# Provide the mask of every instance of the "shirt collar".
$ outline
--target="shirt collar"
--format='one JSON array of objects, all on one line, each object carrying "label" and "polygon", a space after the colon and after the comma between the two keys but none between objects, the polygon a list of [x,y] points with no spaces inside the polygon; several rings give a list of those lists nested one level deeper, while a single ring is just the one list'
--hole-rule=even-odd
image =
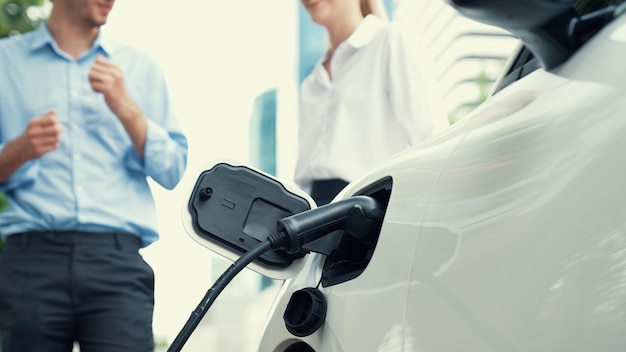
[{"label": "shirt collar", "polygon": [[[349,37],[339,45],[333,59],[333,65],[336,68],[342,64],[349,53],[364,46],[371,41],[375,34],[385,23],[374,15],[369,14],[365,17]],[[316,80],[328,86],[330,85],[330,80],[326,71],[322,66],[327,59],[329,54],[327,51],[317,62],[316,67],[313,71],[313,74]]]},{"label": "shirt collar", "polygon": [[374,15],[370,14],[365,17],[356,29],[350,36],[346,41],[349,45],[355,48],[359,48],[367,44],[378,30],[378,29],[384,25],[384,22]]},{"label": "shirt collar", "polygon": [[[52,46],[55,50],[59,50],[54,39],[48,29],[47,22],[45,22],[32,32],[34,36],[31,44],[31,50],[34,51],[39,49],[47,45]],[[112,54],[113,46],[111,42],[105,38],[103,38],[102,31],[99,31],[98,35],[92,46],[91,50],[98,48],[107,58]]]}]

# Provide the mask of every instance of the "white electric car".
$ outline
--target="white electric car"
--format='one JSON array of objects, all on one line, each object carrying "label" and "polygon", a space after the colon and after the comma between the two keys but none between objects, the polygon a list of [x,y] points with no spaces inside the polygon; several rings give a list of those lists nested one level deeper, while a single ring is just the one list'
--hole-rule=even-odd
[{"label": "white electric car", "polygon": [[[626,66],[626,15],[617,1],[582,15],[573,8],[575,0],[449,0],[456,9],[470,18],[507,29],[521,40],[488,101],[445,132],[396,157],[348,185],[331,204],[316,208],[309,196],[251,168],[220,162],[200,175],[184,212],[185,227],[198,242],[235,261],[234,268],[222,277],[195,314],[199,319],[231,276],[246,265],[262,274],[286,280],[272,309],[259,346],[260,352],[295,352],[596,351],[624,351],[626,347],[626,182]],[[194,331],[191,322],[183,335]]]}]

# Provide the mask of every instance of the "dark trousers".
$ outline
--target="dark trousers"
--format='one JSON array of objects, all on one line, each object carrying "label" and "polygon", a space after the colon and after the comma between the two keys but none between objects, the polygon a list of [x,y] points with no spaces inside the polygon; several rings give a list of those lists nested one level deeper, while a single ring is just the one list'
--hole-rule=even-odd
[{"label": "dark trousers", "polygon": [[0,258],[0,328],[2,343],[2,352],[70,352],[75,341],[79,343],[81,352],[152,352],[154,348],[152,325],[154,302],[154,272],[138,252],[140,245],[139,237],[113,233],[100,234],[73,232],[41,232],[9,235]]},{"label": "dark trousers", "polygon": [[326,179],[322,180],[317,180],[313,181],[311,191],[311,196],[319,207],[320,206],[330,203],[334,198],[344,187],[348,185],[347,181],[340,179]]}]

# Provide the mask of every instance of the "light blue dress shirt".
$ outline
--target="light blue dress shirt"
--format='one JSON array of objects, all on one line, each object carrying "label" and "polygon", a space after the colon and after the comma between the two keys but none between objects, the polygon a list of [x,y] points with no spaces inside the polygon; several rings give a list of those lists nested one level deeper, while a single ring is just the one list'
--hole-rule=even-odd
[{"label": "light blue dress shirt", "polygon": [[[0,153],[8,142],[23,134],[30,120],[54,109],[64,127],[59,148],[25,164],[7,182],[0,184],[0,191],[5,193],[10,203],[9,208],[0,215],[0,233],[4,236],[26,231],[69,230],[100,232],[120,232],[139,235],[144,247],[158,239],[156,208],[148,181],[148,177],[167,189],[173,189],[182,178],[187,162],[187,140],[181,130],[172,110],[163,74],[154,61],[145,54],[130,47],[107,42],[99,35],[92,48],[78,59],[74,59],[60,50],[45,25],[26,34],[0,40]],[[87,75],[99,53],[122,69],[127,90],[148,118],[147,136],[143,161],[139,158],[127,133],[118,119],[109,109],[102,94],[93,91]]]}]

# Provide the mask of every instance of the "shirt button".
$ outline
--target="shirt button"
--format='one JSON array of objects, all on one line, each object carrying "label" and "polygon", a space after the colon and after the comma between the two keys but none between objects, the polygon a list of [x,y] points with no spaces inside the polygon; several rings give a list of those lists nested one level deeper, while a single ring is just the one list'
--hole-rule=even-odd
[{"label": "shirt button", "polygon": [[73,157],[74,160],[78,160],[77,161],[81,159],[81,158],[80,154],[74,154]]},{"label": "shirt button", "polygon": [[71,91],[70,93],[71,97],[75,97],[79,94],[75,91]]}]

